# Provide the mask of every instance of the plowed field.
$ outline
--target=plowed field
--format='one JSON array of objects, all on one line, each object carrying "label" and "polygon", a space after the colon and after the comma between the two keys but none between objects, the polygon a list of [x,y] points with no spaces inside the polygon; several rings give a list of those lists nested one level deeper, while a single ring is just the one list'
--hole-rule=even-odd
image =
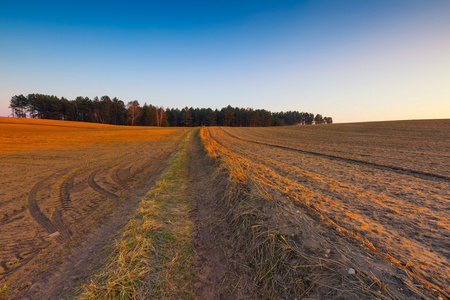
[{"label": "plowed field", "polygon": [[[109,284],[104,279],[102,268],[129,267],[118,258],[110,258],[107,247],[119,236],[125,224],[130,228],[139,225],[136,247],[147,251],[141,268],[131,265],[142,278],[139,284],[156,293],[158,284],[169,295],[181,295],[188,289],[201,297],[221,297],[225,299],[267,298],[362,299],[450,299],[450,120],[408,121],[266,128],[200,128],[200,139],[187,139],[191,146],[177,147],[189,130],[178,128],[125,127],[71,122],[0,118],[0,298],[6,294],[14,299],[70,298],[87,278],[96,274],[99,280],[94,288],[101,290],[122,286],[130,297],[142,297],[140,288],[133,290],[139,280],[132,273]],[[193,261],[194,275],[186,269],[171,268],[182,250],[175,247],[173,257],[158,254],[159,241],[174,242],[174,235],[155,234],[163,229],[189,232],[190,228],[157,205],[148,205],[148,220],[144,222],[138,204],[159,199],[183,199],[183,205],[172,210],[193,219],[196,229],[187,236],[185,249],[195,249],[185,261]],[[184,179],[167,174],[153,192],[146,194],[154,184],[177,148],[182,150]],[[165,262],[174,276],[187,276],[187,284],[174,289],[172,275],[160,276],[158,263]],[[156,227],[152,222],[157,213],[162,223]],[[156,240],[140,245],[144,238]],[[123,241],[116,245],[126,248],[128,244]],[[204,147],[210,159],[200,147]]]},{"label": "plowed field", "polygon": [[[0,284],[15,288],[13,295],[22,289],[38,290],[42,288],[34,283],[44,276],[46,271],[62,261],[63,252],[83,240],[85,235],[96,230],[115,212],[114,218],[124,216],[138,204],[140,200],[137,196],[144,194],[148,190],[187,131],[182,129],[163,129],[147,127],[127,127],[71,122],[0,118],[0,249]],[[118,216],[116,211],[119,206],[122,210]]]},{"label": "plowed field", "polygon": [[[371,278],[376,283],[386,287],[388,297],[403,297],[399,283],[405,284],[418,295],[427,295],[425,291],[437,292],[441,295],[450,296],[450,120],[434,120],[430,121],[411,121],[288,127],[278,128],[204,128],[202,135],[209,153],[225,162],[237,180],[249,181],[263,197],[276,201],[292,214],[293,221],[303,215],[326,229],[316,236],[333,242],[325,256],[340,261]],[[300,243],[306,244],[311,241],[300,239]],[[324,252],[316,247],[309,250]]]}]

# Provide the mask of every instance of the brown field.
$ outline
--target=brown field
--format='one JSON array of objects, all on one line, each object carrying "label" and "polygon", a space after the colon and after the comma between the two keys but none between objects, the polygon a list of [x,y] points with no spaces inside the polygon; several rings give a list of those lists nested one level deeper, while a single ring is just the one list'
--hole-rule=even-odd
[{"label": "brown field", "polygon": [[[363,280],[367,280],[380,288],[380,295],[386,289],[386,298],[423,297],[428,298],[430,292],[449,297],[450,291],[450,120],[431,120],[309,126],[298,126],[278,128],[204,128],[201,133],[210,156],[220,159],[236,181],[248,183],[252,188],[252,194],[256,193],[286,211],[285,222],[297,227],[297,231],[288,231],[292,236],[301,235],[295,242],[300,243],[301,253],[309,253],[319,259],[336,261],[345,269],[354,268]],[[321,282],[319,278],[316,283],[323,286],[332,283],[332,278]]]},{"label": "brown field", "polygon": [[[27,288],[39,295],[40,290],[53,288],[49,282],[44,288],[40,282],[55,265],[67,264],[73,269],[84,267],[73,260],[82,260],[81,255],[90,255],[101,247],[127,219],[127,215],[135,209],[141,198],[155,181],[187,130],[174,128],[166,129],[147,127],[136,127],[114,126],[86,123],[24,119],[0,118],[0,229],[0,284],[13,288],[13,295],[19,296],[18,291]],[[66,262],[67,253],[72,247],[72,262]],[[64,281],[69,285],[70,277]],[[76,255],[77,251],[85,254]]]},{"label": "brown field", "polygon": [[163,299],[191,298],[206,299],[450,299],[450,120],[407,121],[262,128],[202,128],[189,133],[188,129],[113,126],[88,123],[0,118],[0,298],[25,299],[101,298],[116,299],[153,297]]}]

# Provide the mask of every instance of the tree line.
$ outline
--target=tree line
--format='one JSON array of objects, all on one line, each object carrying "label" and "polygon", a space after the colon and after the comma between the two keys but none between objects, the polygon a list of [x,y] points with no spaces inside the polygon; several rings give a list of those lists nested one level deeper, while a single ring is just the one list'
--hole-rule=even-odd
[{"label": "tree line", "polygon": [[73,100],[69,100],[63,97],[59,98],[53,95],[29,94],[28,96],[20,95],[12,96],[9,108],[12,108],[12,117],[62,120],[90,122],[119,125],[144,126],[226,126],[244,127],[294,125],[323,124],[329,124],[333,122],[331,117],[323,117],[322,115],[296,111],[280,112],[274,113],[263,109],[241,108],[234,108],[229,105],[221,110],[208,108],[189,108],[177,109],[165,108],[145,103],[142,107],[137,100],[126,103],[115,97],[111,99],[109,96],[96,97],[92,99],[80,96]]}]

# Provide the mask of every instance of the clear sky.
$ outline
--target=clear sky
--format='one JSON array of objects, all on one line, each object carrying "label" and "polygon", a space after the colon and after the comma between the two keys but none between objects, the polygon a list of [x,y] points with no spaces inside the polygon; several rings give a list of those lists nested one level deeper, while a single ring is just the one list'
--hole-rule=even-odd
[{"label": "clear sky", "polygon": [[389,0],[241,1],[114,1],[76,0],[54,1],[0,0],[0,116],[10,115],[9,102],[13,95],[35,93],[49,94],[73,99],[77,96],[99,97],[106,95],[119,98],[125,102],[136,100],[170,108],[195,107],[221,108],[228,105],[243,107],[262,108],[273,111],[299,110],[333,117],[335,122],[436,118],[450,118],[450,0]]}]

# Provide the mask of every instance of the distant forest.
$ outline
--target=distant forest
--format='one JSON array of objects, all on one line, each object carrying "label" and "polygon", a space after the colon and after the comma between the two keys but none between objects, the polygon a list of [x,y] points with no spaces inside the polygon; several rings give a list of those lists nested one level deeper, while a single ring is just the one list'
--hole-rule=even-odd
[{"label": "distant forest", "polygon": [[119,125],[146,126],[238,126],[245,127],[295,125],[322,124],[332,124],[332,118],[316,114],[295,111],[281,112],[271,112],[263,109],[241,108],[234,108],[229,105],[221,110],[208,108],[195,108],[171,109],[145,104],[141,106],[138,101],[131,101],[126,104],[121,100],[106,96],[91,98],[78,96],[75,100],[40,94],[29,94],[28,96],[16,95],[11,98],[10,105],[13,117],[61,120],[90,122]]}]

